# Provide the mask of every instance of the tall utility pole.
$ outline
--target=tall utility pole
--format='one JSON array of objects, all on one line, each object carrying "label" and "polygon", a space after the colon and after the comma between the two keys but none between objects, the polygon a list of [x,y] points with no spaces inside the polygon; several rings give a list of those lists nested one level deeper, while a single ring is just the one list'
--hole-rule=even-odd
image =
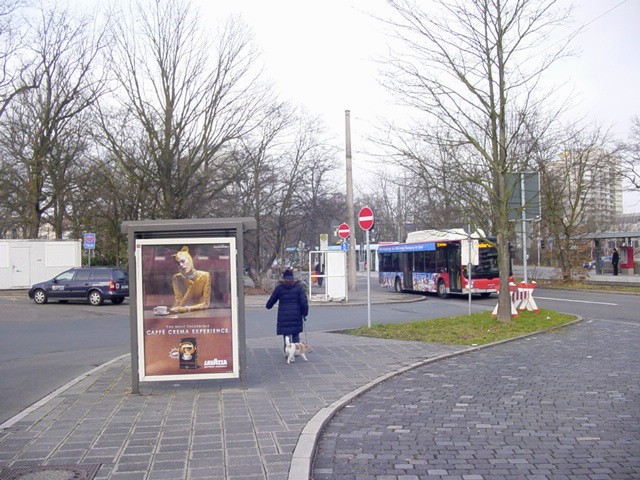
[{"label": "tall utility pole", "polygon": [[525,176],[524,172],[520,173],[521,197],[521,201],[522,211],[521,215],[522,235],[522,254],[523,268],[524,272],[523,279],[524,283],[528,283],[528,255],[527,232],[526,199]]},{"label": "tall utility pole", "polygon": [[350,110],[345,110],[346,165],[346,173],[347,209],[348,223],[351,230],[351,235],[349,239],[349,247],[347,255],[348,265],[348,287],[349,291],[357,291],[356,270],[355,232],[355,216],[353,194],[352,161],[351,150],[350,119]]},{"label": "tall utility pole", "polygon": [[[404,215],[401,215],[401,217],[398,222],[397,235],[397,241],[400,243],[404,242],[403,241],[403,223]],[[397,210],[402,213],[404,210],[402,207],[401,186],[398,186],[397,204],[398,206]]]}]

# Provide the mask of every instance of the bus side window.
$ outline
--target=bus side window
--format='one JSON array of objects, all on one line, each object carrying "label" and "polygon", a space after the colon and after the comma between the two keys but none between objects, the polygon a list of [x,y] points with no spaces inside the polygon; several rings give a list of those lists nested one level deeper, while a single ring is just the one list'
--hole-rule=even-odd
[{"label": "bus side window", "polygon": [[415,255],[415,266],[414,271],[419,272],[423,272],[426,270],[425,253],[427,253],[422,251],[420,252],[416,252]]},{"label": "bus side window", "polygon": [[425,253],[425,272],[428,273],[436,273],[437,269],[436,268],[436,252],[432,250],[430,251],[423,252]]},{"label": "bus side window", "polygon": [[446,251],[443,249],[437,249],[435,253],[436,254],[435,261],[435,271],[440,273],[445,272],[446,272]]}]

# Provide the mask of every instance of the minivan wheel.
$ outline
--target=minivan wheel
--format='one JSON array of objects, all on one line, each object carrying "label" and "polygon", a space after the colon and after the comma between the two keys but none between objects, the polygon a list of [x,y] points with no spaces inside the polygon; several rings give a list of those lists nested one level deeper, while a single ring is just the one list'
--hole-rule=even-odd
[{"label": "minivan wheel", "polygon": [[96,290],[92,290],[88,295],[88,299],[90,304],[94,306],[99,306],[103,304],[103,296],[100,292]]},{"label": "minivan wheel", "polygon": [[48,299],[47,295],[45,291],[41,289],[37,289],[34,293],[33,299],[36,304],[46,304],[48,300]]}]

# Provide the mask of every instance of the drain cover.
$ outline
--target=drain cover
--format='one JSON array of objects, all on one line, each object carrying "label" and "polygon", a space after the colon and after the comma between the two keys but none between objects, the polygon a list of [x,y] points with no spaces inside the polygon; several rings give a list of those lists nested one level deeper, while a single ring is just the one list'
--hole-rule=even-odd
[{"label": "drain cover", "polygon": [[8,468],[3,469],[0,473],[0,480],[92,480],[99,468],[101,464],[80,464],[78,465],[57,465],[28,467]]}]

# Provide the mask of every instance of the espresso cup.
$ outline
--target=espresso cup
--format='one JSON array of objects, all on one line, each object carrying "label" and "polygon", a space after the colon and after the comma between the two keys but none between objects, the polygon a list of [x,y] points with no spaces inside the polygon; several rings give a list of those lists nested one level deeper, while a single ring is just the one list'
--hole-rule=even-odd
[{"label": "espresso cup", "polygon": [[157,315],[165,315],[169,313],[169,310],[167,306],[158,306],[153,308],[154,312]]}]

